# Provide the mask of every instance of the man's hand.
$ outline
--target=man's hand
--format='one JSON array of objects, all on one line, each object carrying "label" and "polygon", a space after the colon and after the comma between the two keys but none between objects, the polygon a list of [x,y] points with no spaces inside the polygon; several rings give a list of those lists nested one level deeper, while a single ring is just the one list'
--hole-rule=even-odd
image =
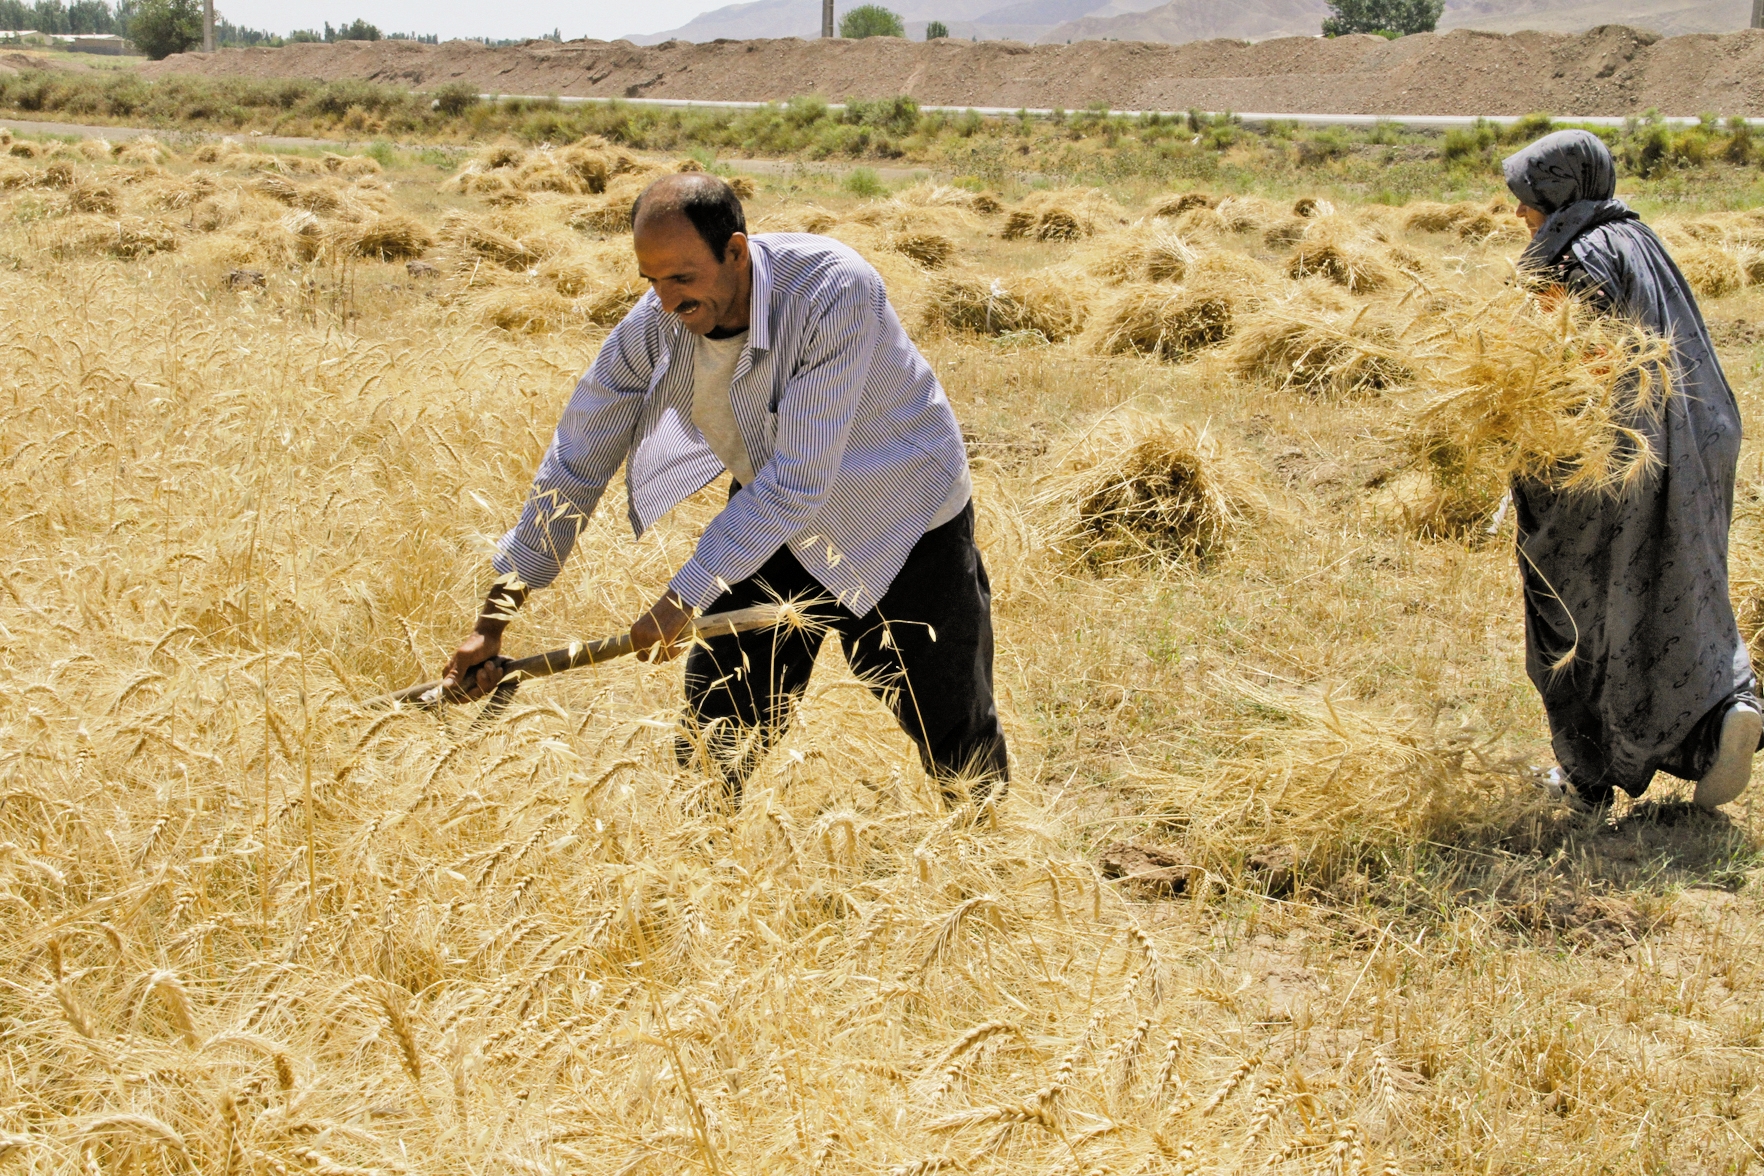
[{"label": "man's hand", "polygon": [[529,590],[514,573],[509,573],[498,578],[490,589],[473,631],[451,656],[443,670],[442,687],[444,694],[474,699],[490,693],[501,680],[506,662],[500,655],[501,636],[508,623],[524,602]]},{"label": "man's hand", "polygon": [[631,627],[630,633],[634,650],[640,659],[654,663],[670,660],[679,654],[681,647],[675,642],[688,629],[693,615],[670,591],[665,593]]},{"label": "man's hand", "polygon": [[461,694],[467,698],[477,698],[492,692],[502,678],[504,660],[500,656],[501,633],[474,632],[466,638],[450,658],[443,671],[442,686],[445,695]]}]

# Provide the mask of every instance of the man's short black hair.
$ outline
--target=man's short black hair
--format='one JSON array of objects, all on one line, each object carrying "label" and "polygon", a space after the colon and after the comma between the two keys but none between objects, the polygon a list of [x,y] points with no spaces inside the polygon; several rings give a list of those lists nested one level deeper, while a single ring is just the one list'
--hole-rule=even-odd
[{"label": "man's short black hair", "polygon": [[681,214],[692,224],[719,264],[725,260],[728,242],[735,232],[746,233],[745,215],[740,201],[730,186],[719,177],[699,172],[669,174],[656,180],[637,197],[632,206],[632,220],[634,227],[647,205],[651,215]]}]

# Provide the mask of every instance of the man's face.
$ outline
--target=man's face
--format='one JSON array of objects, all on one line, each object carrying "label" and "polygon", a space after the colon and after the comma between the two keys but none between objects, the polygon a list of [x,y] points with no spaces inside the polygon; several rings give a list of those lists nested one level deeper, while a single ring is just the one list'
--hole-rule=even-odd
[{"label": "man's face", "polygon": [[665,310],[676,315],[689,330],[702,337],[720,325],[735,326],[746,323],[746,307],[740,306],[748,257],[746,236],[738,232],[731,237],[720,264],[694,226],[683,216],[660,216],[640,221],[633,239],[641,275],[652,285]]}]

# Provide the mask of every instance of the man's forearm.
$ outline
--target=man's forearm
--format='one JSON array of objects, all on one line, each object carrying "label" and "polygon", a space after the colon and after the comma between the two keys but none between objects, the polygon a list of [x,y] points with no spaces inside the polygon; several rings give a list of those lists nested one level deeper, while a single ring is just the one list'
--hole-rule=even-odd
[{"label": "man's forearm", "polygon": [[522,605],[529,594],[529,590],[516,573],[511,572],[498,577],[491,586],[476,621],[474,631],[487,636],[499,636]]}]

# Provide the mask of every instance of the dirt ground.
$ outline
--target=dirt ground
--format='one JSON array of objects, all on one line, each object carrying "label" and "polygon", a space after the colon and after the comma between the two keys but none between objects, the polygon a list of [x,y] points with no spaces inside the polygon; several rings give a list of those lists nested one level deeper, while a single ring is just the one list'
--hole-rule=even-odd
[{"label": "dirt ground", "polygon": [[541,95],[768,101],[811,92],[832,98],[910,95],[925,104],[1078,109],[1100,101],[1114,108],[1358,114],[1519,114],[1541,110],[1564,116],[1621,116],[1655,109],[1669,115],[1764,115],[1764,30],[1667,38],[1621,26],[1606,26],[1584,34],[1455,32],[1402,37],[1287,38],[1257,43],[1218,40],[1177,45],[1091,41],[1061,46],[1031,46],[1015,42],[909,41],[899,39],[727,41],[638,47],[626,42],[534,43],[496,50],[462,40],[438,46],[392,41],[229,50],[210,56],[187,54],[143,66],[142,73],[355,78],[424,87],[462,80],[489,92]]}]

